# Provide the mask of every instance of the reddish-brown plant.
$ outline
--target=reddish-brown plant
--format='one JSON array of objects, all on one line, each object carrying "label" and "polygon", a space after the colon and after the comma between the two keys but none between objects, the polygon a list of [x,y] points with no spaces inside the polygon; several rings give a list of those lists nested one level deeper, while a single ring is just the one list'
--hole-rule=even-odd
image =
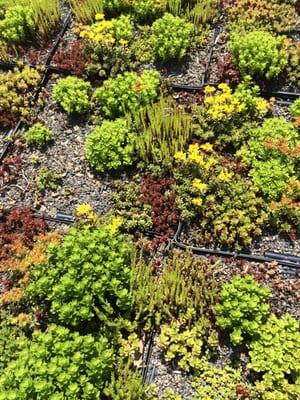
[{"label": "reddish-brown plant", "polygon": [[14,182],[16,176],[20,170],[22,165],[22,162],[20,157],[18,154],[14,156],[8,156],[3,159],[0,168],[0,181],[1,183],[1,179],[3,184],[8,184]]},{"label": "reddish-brown plant", "polygon": [[20,207],[7,211],[3,211],[0,220],[0,264],[12,255],[12,251],[16,243],[20,243],[26,246],[31,247],[34,241],[34,237],[46,231],[47,227],[44,221],[34,218],[33,213],[28,207]]},{"label": "reddish-brown plant", "polygon": [[65,50],[59,50],[53,58],[53,64],[57,67],[68,71],[74,74],[74,75],[81,76],[85,73],[85,69],[87,64],[89,60],[88,56],[84,52],[81,42],[77,41],[71,43],[69,49]]},{"label": "reddish-brown plant", "polygon": [[172,187],[174,184],[174,180],[170,178],[155,177],[150,175],[151,176],[146,177],[141,188],[143,202],[151,206],[151,217],[153,224],[152,228],[156,232],[162,235],[166,239],[172,234],[173,234],[178,222],[178,212],[176,206],[176,195]]}]

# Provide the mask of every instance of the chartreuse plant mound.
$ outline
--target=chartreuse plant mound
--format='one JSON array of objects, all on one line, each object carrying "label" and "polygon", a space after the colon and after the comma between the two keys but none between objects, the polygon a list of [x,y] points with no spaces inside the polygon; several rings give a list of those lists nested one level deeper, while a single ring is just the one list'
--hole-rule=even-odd
[{"label": "chartreuse plant mound", "polygon": [[284,37],[277,37],[265,31],[252,31],[242,35],[238,33],[233,34],[229,44],[229,48],[231,52],[234,62],[238,67],[242,76],[249,75],[253,77],[262,77],[267,79],[276,78],[284,69],[287,65],[288,61],[288,56],[286,48],[284,46]]},{"label": "chartreuse plant mound", "polygon": [[261,287],[250,275],[244,276],[237,275],[230,282],[223,285],[220,296],[220,303],[215,306],[215,310],[217,314],[216,322],[220,328],[230,331],[230,339],[234,345],[238,345],[243,341],[250,337],[254,337],[260,334],[261,327],[266,320],[269,312],[269,306],[267,302],[270,295],[270,290],[265,287]]},{"label": "chartreuse plant mound", "polygon": [[100,320],[105,321],[118,317],[120,313],[124,315],[130,306],[131,297],[129,288],[130,276],[130,243],[121,235],[113,233],[109,227],[103,226],[93,229],[86,227],[79,228],[71,228],[61,244],[51,246],[48,250],[48,257],[46,262],[32,269],[32,281],[27,290],[27,294],[35,301],[47,300],[51,313],[62,323],[75,326],[82,322],[90,321],[96,315]]},{"label": "chartreuse plant mound", "polygon": [[93,132],[88,135],[86,140],[85,147],[86,156],[90,164],[97,170],[101,172],[110,169],[116,169],[120,167],[132,164],[133,160],[133,151],[134,147],[133,145],[134,133],[130,131],[130,129],[126,120],[120,118],[113,121],[104,121],[101,126],[96,127]]},{"label": "chartreuse plant mound", "polygon": [[44,145],[52,139],[53,135],[52,131],[41,123],[37,123],[30,128],[28,130],[24,135],[26,141],[29,145],[42,146]]},{"label": "chartreuse plant mound", "polygon": [[250,138],[236,154],[242,159],[245,164],[251,167],[250,174],[255,184],[263,193],[268,198],[272,200],[278,200],[292,177],[296,175],[297,165],[298,150],[300,144],[298,131],[294,126],[283,118],[270,118],[265,120],[261,126],[251,129],[249,133]]},{"label": "chartreuse plant mound", "polygon": [[85,82],[83,79],[72,76],[67,76],[69,77],[59,79],[55,85],[53,89],[53,98],[67,113],[72,114],[80,114],[85,112],[88,110],[89,102],[89,93],[91,86],[89,82]]},{"label": "chartreuse plant mound", "polygon": [[152,39],[153,47],[156,58],[165,61],[172,59],[180,59],[186,54],[187,50],[191,43],[192,38],[192,34],[194,27],[191,23],[186,21],[182,18],[167,13],[161,18],[156,20],[153,24],[151,29],[152,31]]},{"label": "chartreuse plant mound", "polygon": [[127,72],[123,75],[119,74],[116,78],[112,78],[105,81],[101,87],[95,90],[93,97],[94,102],[96,106],[100,106],[103,114],[110,118],[114,118],[123,115],[127,112],[135,112],[139,107],[146,106],[154,102],[158,94],[158,90],[160,81],[160,74],[156,71],[146,70],[140,75],[133,72]]},{"label": "chartreuse plant mound", "polygon": [[0,400],[25,400],[38,399],[61,400],[65,399],[72,400],[85,399],[98,400],[105,383],[109,379],[113,364],[113,350],[109,347],[108,340],[104,337],[95,337],[91,335],[81,336],[78,332],[72,333],[66,328],[53,325],[45,332],[37,331],[33,333],[32,340],[25,339],[19,342],[20,351],[15,360],[11,361],[1,375],[0,380]]},{"label": "chartreuse plant mound", "polygon": [[229,365],[225,365],[225,367],[221,368],[206,361],[202,366],[202,370],[200,376],[196,378],[192,384],[195,390],[195,393],[191,400],[205,400],[237,400],[239,393],[251,398],[252,391],[250,385],[246,385],[243,381],[241,368],[233,368]]},{"label": "chartreuse plant mound", "polygon": [[251,361],[248,367],[254,371],[264,374],[262,381],[256,383],[257,388],[264,400],[280,399],[281,400],[297,399],[300,392],[300,329],[299,321],[287,314],[280,318],[272,314],[266,323],[260,327],[259,335],[258,339],[250,343],[250,354]]},{"label": "chartreuse plant mound", "polygon": [[26,5],[16,4],[17,5],[8,6],[2,16],[1,4],[0,7],[0,39],[11,44],[20,44],[31,35],[34,31],[35,27],[34,14],[32,8]]}]

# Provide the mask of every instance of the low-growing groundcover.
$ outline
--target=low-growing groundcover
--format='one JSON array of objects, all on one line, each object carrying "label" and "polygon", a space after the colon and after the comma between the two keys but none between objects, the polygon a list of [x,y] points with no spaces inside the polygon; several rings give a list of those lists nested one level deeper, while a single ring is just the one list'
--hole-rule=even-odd
[{"label": "low-growing groundcover", "polygon": [[[298,0],[70,0],[62,3],[57,0],[0,0],[0,154],[6,145],[6,134],[13,134],[0,168],[0,400],[299,400],[300,387],[299,322],[299,278],[284,273],[274,264],[259,264],[235,258],[204,257],[175,248],[176,240],[195,246],[262,254],[270,245],[273,251],[297,253],[300,229],[299,99],[289,106],[265,95],[270,92],[287,90],[298,93],[300,85],[300,43],[297,30],[300,9]],[[70,227],[52,222],[48,228],[37,213],[53,215],[63,210],[74,214],[74,225]],[[143,384],[145,352],[154,331],[154,346],[151,361],[154,385]],[[71,10],[71,21],[61,38],[62,19]],[[179,85],[203,85],[202,89],[185,92]],[[48,53],[59,34],[60,40],[55,54]]]}]

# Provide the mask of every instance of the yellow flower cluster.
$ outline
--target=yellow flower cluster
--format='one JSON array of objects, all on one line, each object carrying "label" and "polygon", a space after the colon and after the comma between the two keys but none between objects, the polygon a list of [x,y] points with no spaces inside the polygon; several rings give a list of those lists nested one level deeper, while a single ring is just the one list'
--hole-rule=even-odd
[{"label": "yellow flower cluster", "polygon": [[96,214],[94,213],[92,208],[90,204],[85,203],[78,206],[77,207],[75,211],[75,215],[79,217],[83,216],[89,220],[90,221],[95,221],[97,218]]},{"label": "yellow flower cluster", "polygon": [[123,223],[123,219],[120,217],[113,217],[111,221],[107,226],[108,228],[113,234],[117,232],[122,224]]},{"label": "yellow flower cluster", "polygon": [[192,186],[197,189],[201,192],[204,192],[207,188],[208,185],[202,182],[200,179],[196,178],[195,178],[192,183]]},{"label": "yellow flower cluster", "polygon": [[208,143],[199,146],[199,144],[195,143],[196,144],[191,144],[188,149],[188,153],[186,154],[182,152],[177,152],[175,155],[175,159],[179,161],[196,164],[206,170],[208,170],[217,163],[217,160],[211,156],[208,157],[207,155],[202,152],[201,153],[201,149],[207,151],[205,152],[210,152],[214,149],[211,147],[213,146]]},{"label": "yellow flower cluster", "polygon": [[208,107],[207,111],[210,117],[214,120],[219,121],[225,118],[231,117],[234,114],[243,112],[245,109],[245,105],[240,102],[234,95],[230,87],[226,83],[222,83],[218,85],[218,91],[213,86],[207,86],[204,91],[206,96],[205,95],[204,104]]},{"label": "yellow flower cluster", "polygon": [[199,198],[194,198],[193,201],[192,201],[195,206],[199,206],[200,207],[202,205],[203,201],[202,199],[198,197]]},{"label": "yellow flower cluster", "polygon": [[89,26],[84,26],[80,28],[80,37],[106,46],[112,45],[115,43],[115,39],[113,36],[113,21],[106,21],[103,14],[96,14],[96,22]]},{"label": "yellow flower cluster", "polygon": [[258,98],[256,101],[256,107],[257,111],[261,114],[265,114],[269,111],[270,107],[270,104],[266,100],[262,98]]},{"label": "yellow flower cluster", "polygon": [[222,170],[218,176],[218,179],[223,182],[229,182],[232,177],[233,177],[233,173],[231,172],[229,172]]}]

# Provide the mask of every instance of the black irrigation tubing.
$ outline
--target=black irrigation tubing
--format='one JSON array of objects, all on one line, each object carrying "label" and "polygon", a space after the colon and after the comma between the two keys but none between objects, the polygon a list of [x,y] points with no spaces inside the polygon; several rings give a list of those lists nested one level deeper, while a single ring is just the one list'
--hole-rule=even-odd
[{"label": "black irrigation tubing", "polygon": [[54,43],[54,44],[49,52],[44,64],[46,67],[50,65],[52,59],[58,47],[63,36],[68,28],[71,21],[71,11],[69,11],[63,23],[63,26],[61,30],[58,34]]},{"label": "black irrigation tubing", "polygon": [[147,348],[146,352],[143,358],[142,376],[142,380],[143,384],[148,383],[150,383],[152,379],[153,371],[153,369],[151,374],[151,360],[154,344],[155,333],[155,329],[152,325],[150,332],[149,339],[146,346]]},{"label": "black irrigation tubing", "polygon": [[[210,255],[220,257],[227,257],[261,263],[268,263],[276,261],[279,264],[283,266],[296,269],[300,269],[300,256],[290,254],[274,252],[275,251],[265,251],[264,255],[260,255],[229,251],[192,246],[184,243],[180,241],[180,237],[183,227],[183,223],[179,222],[177,229],[173,236],[169,237],[167,241],[168,242],[167,249],[169,249],[172,245],[178,248],[190,250],[195,254],[204,255]],[[70,214],[62,212],[58,212],[55,218],[44,213],[34,212],[34,217],[48,221],[69,225],[75,222],[75,218]],[[161,237],[160,234],[153,231],[142,231],[146,236],[155,237]]]},{"label": "black irrigation tubing", "polygon": [[208,54],[208,59],[206,64],[205,71],[202,78],[202,84],[205,84],[208,80],[209,74],[209,70],[211,63],[212,58],[215,48],[216,45],[218,41],[221,30],[222,29],[218,26],[217,25],[214,29],[213,34],[213,43],[210,48]]}]

